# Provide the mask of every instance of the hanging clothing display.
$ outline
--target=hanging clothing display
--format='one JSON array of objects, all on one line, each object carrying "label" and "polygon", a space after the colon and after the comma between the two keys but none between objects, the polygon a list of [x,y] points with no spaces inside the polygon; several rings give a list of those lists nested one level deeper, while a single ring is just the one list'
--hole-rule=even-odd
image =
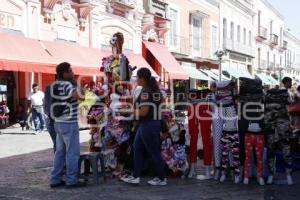
[{"label": "hanging clothing display", "polygon": [[290,145],[290,137],[292,132],[291,129],[290,119],[288,113],[287,107],[289,103],[289,94],[287,90],[283,89],[272,89],[267,92],[265,100],[265,131],[267,136],[268,158],[268,165],[269,173],[272,177],[275,172],[275,153],[277,150],[282,151],[286,168],[287,175],[292,172],[292,161]]},{"label": "hanging clothing display", "polygon": [[[213,135],[214,153],[214,157],[215,165],[217,170],[221,170],[222,149],[221,140],[223,133],[225,122],[229,123],[227,119],[227,115],[230,113],[234,114],[235,107],[233,94],[232,87],[231,85],[234,84],[230,81],[220,81],[216,82],[217,90],[215,93],[215,105],[213,120]],[[228,116],[229,118],[235,116]],[[231,110],[232,112],[229,111]]]},{"label": "hanging clothing display", "polygon": [[253,148],[256,156],[257,170],[257,174],[261,185],[264,185],[263,176],[263,163],[264,141],[264,137],[265,137],[263,129],[263,116],[264,112],[263,105],[263,99],[264,95],[263,92],[263,88],[261,80],[257,79],[240,78],[240,103],[241,107],[240,111],[241,113],[239,123],[240,149],[240,161],[244,168],[244,183],[248,185],[248,180],[250,176],[250,171],[251,169]]},{"label": "hanging clothing display", "polygon": [[238,121],[237,109],[236,107],[234,93],[234,83],[231,81],[218,81],[216,84],[217,88],[216,95],[216,105],[217,105],[214,117],[214,139],[215,161],[216,168],[219,172],[220,169],[222,175],[220,180],[221,182],[225,181],[226,176],[227,168],[230,164],[229,159],[230,158],[229,154],[233,155],[232,156],[232,163],[231,163],[235,173],[235,183],[239,183],[240,169],[239,146]]},{"label": "hanging clothing display", "polygon": [[191,90],[190,93],[196,93],[195,98],[190,100],[191,104],[188,110],[189,121],[188,122],[189,126],[190,142],[190,163],[197,163],[197,151],[198,137],[199,133],[201,133],[203,145],[204,159],[204,166],[211,166],[212,162],[212,137],[211,133],[212,117],[212,109],[210,103],[207,98],[208,93],[211,91],[207,89],[205,90]]}]

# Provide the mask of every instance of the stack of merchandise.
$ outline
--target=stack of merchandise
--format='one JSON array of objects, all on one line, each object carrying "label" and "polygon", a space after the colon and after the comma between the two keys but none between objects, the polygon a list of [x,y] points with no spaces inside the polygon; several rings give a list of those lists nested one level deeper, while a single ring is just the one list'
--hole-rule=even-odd
[{"label": "stack of merchandise", "polygon": [[187,156],[186,152],[185,139],[185,133],[184,126],[178,122],[177,121],[175,115],[171,112],[173,111],[165,111],[167,112],[163,112],[163,119],[166,124],[167,124],[169,135],[169,137],[165,138],[162,143],[162,157],[165,162],[170,170],[174,173],[181,172],[185,172],[188,167]]}]

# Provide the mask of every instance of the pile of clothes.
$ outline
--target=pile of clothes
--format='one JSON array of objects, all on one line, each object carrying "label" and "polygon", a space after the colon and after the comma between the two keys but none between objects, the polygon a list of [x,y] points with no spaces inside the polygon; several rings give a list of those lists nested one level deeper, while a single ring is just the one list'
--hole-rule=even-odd
[{"label": "pile of clothes", "polygon": [[185,138],[185,131],[183,125],[178,122],[177,122],[175,117],[171,111],[167,112],[163,112],[163,122],[166,123],[169,135],[169,136],[162,141],[161,151],[162,157],[165,162],[170,170],[175,173],[178,172],[184,172],[187,170],[188,166],[187,155],[186,151]]}]

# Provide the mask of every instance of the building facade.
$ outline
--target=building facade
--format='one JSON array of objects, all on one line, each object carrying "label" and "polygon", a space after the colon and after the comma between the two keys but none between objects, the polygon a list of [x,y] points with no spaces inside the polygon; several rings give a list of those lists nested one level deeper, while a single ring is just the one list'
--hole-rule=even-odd
[{"label": "building facade", "polygon": [[195,77],[199,77],[198,79],[204,80],[206,81],[211,79],[204,74],[193,75],[193,69],[204,70],[214,68],[219,68],[214,53],[219,47],[219,2],[214,0],[189,0],[185,1],[177,0],[167,0],[166,2],[168,5],[167,14],[169,21],[168,25],[169,31],[165,34],[164,41],[165,44],[175,57],[182,67],[186,70],[190,77],[190,88],[196,88],[196,81]]},{"label": "building facade", "polygon": [[283,36],[284,32],[284,17],[266,0],[255,0],[255,10],[256,14],[254,20],[255,33],[256,51],[256,59],[255,63],[256,67],[255,70],[257,74],[262,72],[271,75],[277,79],[280,79],[285,66],[285,51],[287,47],[287,42],[285,41]]},{"label": "building facade", "polygon": [[284,33],[284,42],[286,43],[285,60],[284,66],[285,70],[284,76],[288,76],[293,78],[293,79],[299,83],[300,79],[300,40],[288,30],[285,30]]},{"label": "building facade", "polygon": [[253,39],[254,31],[254,19],[255,13],[253,9],[254,7],[254,2],[251,0],[220,0],[220,38],[222,46],[226,53],[224,60],[222,64],[223,70],[227,71],[230,76],[233,75],[236,79],[240,75],[234,72],[238,71],[242,71],[249,76],[249,72],[252,73],[254,68],[255,48],[255,44]]},{"label": "building facade", "polygon": [[[0,77],[3,83],[8,83],[8,78],[13,81],[13,87],[9,88],[10,102],[14,102],[9,106],[12,111],[16,104],[24,102],[31,91],[31,85],[35,82],[39,83],[44,91],[46,86],[54,80],[55,64],[62,61],[67,61],[75,65],[88,65],[93,63],[91,67],[95,71],[99,71],[102,56],[106,54],[85,55],[94,49],[102,49],[107,51],[111,51],[109,41],[113,33],[119,31],[123,33],[125,39],[124,48],[126,53],[130,53],[131,57],[137,59],[136,63],[147,63],[140,61],[142,50],[142,22],[145,12],[142,0],[2,0],[0,10],[0,34],[4,34],[3,38],[7,35],[29,44],[33,43],[41,48],[42,50],[49,51],[46,56],[48,55],[52,73],[45,72],[41,69],[31,66],[26,60],[26,67],[16,69],[0,62]],[[17,65],[23,65],[24,61],[14,60]],[[21,45],[15,48],[23,49],[30,48]],[[95,79],[90,72],[89,79]],[[0,58],[3,60],[7,58]]]}]

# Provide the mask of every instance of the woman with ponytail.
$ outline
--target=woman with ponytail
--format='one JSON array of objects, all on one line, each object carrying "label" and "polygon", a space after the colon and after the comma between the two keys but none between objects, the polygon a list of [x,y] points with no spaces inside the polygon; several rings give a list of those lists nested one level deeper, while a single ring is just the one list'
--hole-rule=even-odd
[{"label": "woman with ponytail", "polygon": [[164,161],[162,160],[161,153],[160,133],[161,131],[161,116],[159,109],[162,102],[162,95],[159,88],[158,84],[154,77],[151,76],[151,71],[146,68],[140,68],[137,73],[137,82],[139,86],[142,86],[142,90],[139,96],[135,105],[135,109],[134,114],[139,123],[137,132],[134,143],[134,171],[133,176],[128,177],[124,179],[123,178],[124,182],[132,184],[140,184],[140,177],[144,166],[145,152],[149,155],[154,162],[157,175],[157,177],[147,183],[151,185],[158,186],[163,186],[167,184],[164,172]]}]

